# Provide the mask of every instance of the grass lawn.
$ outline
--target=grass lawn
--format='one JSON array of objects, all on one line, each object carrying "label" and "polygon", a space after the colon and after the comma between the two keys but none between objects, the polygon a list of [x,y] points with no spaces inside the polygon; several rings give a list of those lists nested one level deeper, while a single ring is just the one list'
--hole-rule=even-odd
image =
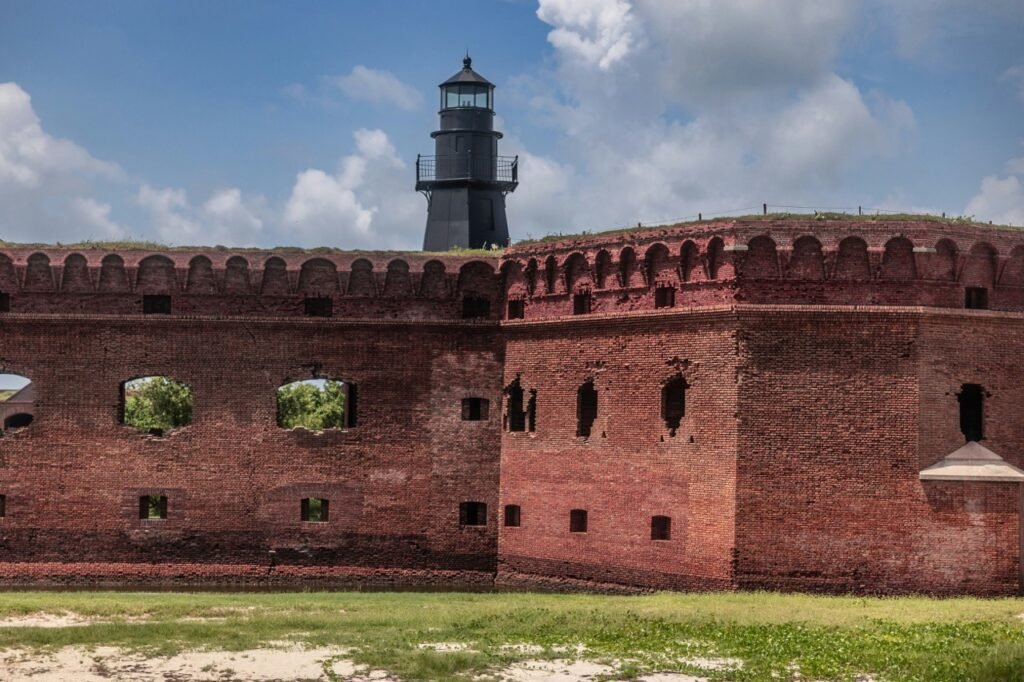
[{"label": "grass lawn", "polygon": [[[313,646],[352,646],[351,660],[408,680],[458,680],[501,669],[523,659],[580,657],[613,664],[621,679],[651,671],[689,672],[714,680],[791,680],[796,670],[803,680],[856,680],[869,673],[877,680],[1024,682],[1024,599],[879,599],[750,593],[726,594],[660,594],[632,597],[586,595],[435,593],[200,593],[0,592],[0,622],[34,614],[76,614],[88,624],[69,628],[0,627],[0,648],[36,649],[108,645],[165,655],[191,649],[248,650],[269,642],[291,640]],[[707,657],[741,659],[740,669],[705,670],[690,663]],[[417,645],[442,642],[467,644],[465,651],[434,651]]]}]

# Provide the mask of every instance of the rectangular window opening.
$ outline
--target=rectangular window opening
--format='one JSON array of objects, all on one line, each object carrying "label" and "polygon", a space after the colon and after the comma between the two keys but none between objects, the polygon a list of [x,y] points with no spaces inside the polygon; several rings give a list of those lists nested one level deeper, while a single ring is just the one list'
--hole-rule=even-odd
[{"label": "rectangular window opening", "polygon": [[574,509],[570,511],[570,532],[575,533],[586,533],[588,526],[588,513],[586,510],[578,509]]},{"label": "rectangular window opening", "polygon": [[519,505],[506,505],[504,508],[504,527],[520,527],[521,523],[521,510]]},{"label": "rectangular window opening", "polygon": [[655,308],[667,308],[674,307],[675,303],[675,288],[671,287],[660,287],[655,290]]},{"label": "rectangular window opening", "polygon": [[167,315],[171,314],[171,296],[167,295],[143,295],[143,313],[146,315],[154,314],[163,315]]},{"label": "rectangular window opening", "polygon": [[984,287],[967,287],[965,290],[965,308],[970,309],[988,309],[988,290]]},{"label": "rectangular window opening", "polygon": [[591,311],[591,295],[588,293],[579,293],[574,295],[573,300],[573,315],[580,315],[589,314]]},{"label": "rectangular window opening", "polygon": [[329,513],[329,500],[321,498],[305,498],[301,500],[301,520],[305,522],[314,522],[323,523],[328,521]]},{"label": "rectangular window opening", "polygon": [[304,300],[304,315],[312,317],[331,317],[333,314],[333,299],[326,297],[306,297]]},{"label": "rectangular window opening", "polygon": [[485,319],[490,317],[490,300],[482,297],[476,297],[466,296],[462,302],[462,319]]},{"label": "rectangular window opening", "polygon": [[462,420],[469,421],[486,421],[489,417],[489,400],[481,398],[466,398],[462,400]]},{"label": "rectangular window opening", "polygon": [[0,313],[10,312],[10,295],[4,292],[0,292]]},{"label": "rectangular window opening", "polygon": [[589,438],[592,432],[593,425],[596,420],[598,412],[598,395],[592,381],[588,380],[579,387],[577,398],[577,416],[578,420],[577,429],[577,437]]},{"label": "rectangular window opening", "polygon": [[487,507],[486,503],[469,501],[460,503],[460,525],[465,526],[485,526],[487,523]]},{"label": "rectangular window opening", "polygon": [[167,497],[160,495],[144,495],[139,497],[139,518],[143,520],[162,520],[167,518]]},{"label": "rectangular window opening", "polygon": [[983,404],[984,400],[984,389],[978,384],[964,384],[957,396],[959,404],[960,420],[960,428],[967,442],[978,441],[982,440],[984,436],[983,430],[984,414]]},{"label": "rectangular window opening", "polygon": [[524,319],[525,307],[525,302],[521,299],[517,299],[508,301],[508,312],[507,319]]},{"label": "rectangular window opening", "polygon": [[526,426],[528,432],[535,432],[536,428],[536,418],[537,390],[532,388],[530,391],[526,412]]},{"label": "rectangular window opening", "polygon": [[653,516],[651,522],[651,539],[658,541],[666,541],[671,539],[671,518],[667,516]]},{"label": "rectangular window opening", "polygon": [[1,518],[6,516],[6,495],[0,494],[0,518]]},{"label": "rectangular window opening", "polygon": [[675,376],[662,387],[662,416],[666,426],[670,430],[670,435],[674,436],[679,428],[682,420],[685,415],[685,393],[687,385],[682,376]]}]

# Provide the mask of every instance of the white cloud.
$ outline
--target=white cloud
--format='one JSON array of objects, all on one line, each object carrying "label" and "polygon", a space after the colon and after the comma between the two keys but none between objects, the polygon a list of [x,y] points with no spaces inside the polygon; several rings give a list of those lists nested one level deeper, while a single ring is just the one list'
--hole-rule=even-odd
[{"label": "white cloud", "polygon": [[33,189],[38,188],[52,178],[74,173],[96,174],[115,178],[121,174],[120,169],[114,164],[95,159],[84,149],[71,141],[51,136],[42,129],[41,123],[32,106],[30,95],[14,82],[0,83],[0,185],[13,185],[23,189]]},{"label": "white cloud", "polygon": [[[904,149],[916,130],[913,112],[905,103],[878,92],[862,92],[855,82],[834,73],[834,60],[845,33],[851,29],[856,7],[854,0],[739,0],[733,3],[704,0],[539,0],[538,16],[551,25],[556,67],[548,83],[517,82],[520,91],[546,124],[558,133],[564,154],[557,167],[567,179],[558,193],[544,194],[531,200],[530,214],[552,216],[550,229],[598,229],[759,206],[763,200],[818,205],[844,190],[845,180],[866,164]],[[509,198],[509,214],[517,216],[517,203],[534,181],[524,164],[521,189]],[[518,222],[512,222],[514,237],[525,236]],[[570,215],[559,211],[568,204],[574,207]],[[616,43],[627,47],[611,53]]]},{"label": "white cloud", "polygon": [[998,224],[1024,225],[1024,184],[1018,175],[1010,175],[1002,178],[995,176],[987,176],[982,181],[980,191],[969,202],[965,210],[966,215],[972,215],[981,220],[989,220]]},{"label": "white cloud", "polygon": [[631,4],[626,0],[540,0],[537,16],[544,22],[555,27],[547,36],[550,43],[567,54],[605,70],[626,57],[639,41],[638,30],[631,12]]},{"label": "white cloud", "polygon": [[74,213],[86,226],[100,231],[96,233],[90,232],[86,233],[90,237],[97,235],[104,239],[119,239],[124,237],[127,233],[125,229],[110,218],[111,208],[110,203],[101,203],[92,198],[76,197],[71,201],[71,206]]},{"label": "white cloud", "polygon": [[[367,101],[378,104],[391,105],[407,110],[415,110],[421,107],[423,99],[421,93],[415,88],[401,81],[389,71],[374,69],[361,65],[356,65],[348,75],[326,77],[327,81],[340,89],[349,97],[355,100]],[[301,94],[305,95],[304,89]]]},{"label": "white cloud", "polygon": [[191,205],[184,189],[168,188],[156,188],[143,183],[136,196],[136,201],[149,215],[151,226],[160,240],[175,244],[227,244],[245,246],[260,243],[263,220],[256,215],[263,210],[264,201],[261,196],[247,202],[238,188],[230,188],[217,191],[198,209]]},{"label": "white cloud", "polygon": [[283,223],[290,228],[289,236],[303,246],[331,244],[346,248],[413,248],[422,233],[425,223],[425,206],[410,188],[411,180],[408,168],[397,156],[394,148],[384,131],[361,129],[353,133],[357,151],[340,159],[337,172],[333,174],[317,169],[307,169],[299,174],[282,213]]}]

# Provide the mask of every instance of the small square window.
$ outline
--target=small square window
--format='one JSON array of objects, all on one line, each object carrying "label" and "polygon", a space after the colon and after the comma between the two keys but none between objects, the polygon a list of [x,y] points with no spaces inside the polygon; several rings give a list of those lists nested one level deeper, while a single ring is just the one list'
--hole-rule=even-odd
[{"label": "small square window", "polygon": [[655,292],[655,308],[664,308],[673,307],[675,304],[675,289],[671,287],[658,287]]},{"label": "small square window", "polygon": [[521,516],[521,510],[519,505],[506,505],[504,508],[504,527],[520,527],[521,523],[520,514]]},{"label": "small square window", "polygon": [[171,314],[171,296],[167,295],[143,295],[143,313],[147,315],[153,314],[166,315]]},{"label": "small square window", "polygon": [[0,313],[10,311],[10,295],[4,292],[0,292]]},{"label": "small square window", "polygon": [[306,316],[315,317],[331,317],[333,314],[333,300],[328,297],[306,297],[304,300],[304,312]]},{"label": "small square window", "polygon": [[651,522],[651,540],[666,541],[671,539],[671,518],[666,516],[653,516]]},{"label": "small square window", "polygon": [[970,309],[988,309],[988,304],[987,289],[983,287],[969,287],[965,289],[965,308]]},{"label": "small square window", "polygon": [[488,298],[466,296],[462,302],[462,319],[485,319],[490,317],[490,302]]},{"label": "small square window", "polygon": [[167,518],[167,497],[160,495],[144,495],[139,497],[139,518],[143,520],[162,520]]},{"label": "small square window", "polygon": [[329,500],[320,498],[305,498],[301,500],[301,520],[307,522],[315,522],[322,523],[328,521],[329,511]]},{"label": "small square window", "polygon": [[591,295],[588,293],[580,293],[573,296],[573,315],[580,315],[589,314],[591,311]]},{"label": "small square window", "polygon": [[464,502],[460,504],[460,525],[467,526],[485,526],[487,522],[487,504],[480,502]]},{"label": "small square window", "polygon": [[481,398],[466,398],[462,400],[462,420],[469,421],[481,421],[488,420],[489,416],[489,400]]},{"label": "small square window", "polygon": [[521,299],[517,299],[508,301],[508,319],[523,319],[525,314],[525,302]]},{"label": "small square window", "polygon": [[575,533],[586,533],[588,526],[588,514],[587,510],[575,509],[570,511],[570,532]]}]

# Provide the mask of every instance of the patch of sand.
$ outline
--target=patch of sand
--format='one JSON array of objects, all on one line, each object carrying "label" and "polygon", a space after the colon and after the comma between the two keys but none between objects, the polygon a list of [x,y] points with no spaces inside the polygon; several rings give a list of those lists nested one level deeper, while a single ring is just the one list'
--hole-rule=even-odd
[{"label": "patch of sand", "polygon": [[707,670],[735,670],[743,667],[743,662],[741,659],[731,658],[693,657],[695,658],[689,658],[681,659],[681,662],[691,666]]},{"label": "patch of sand", "polygon": [[114,647],[99,647],[91,651],[80,647],[65,647],[51,654],[38,654],[20,650],[9,650],[0,654],[0,669],[6,682],[112,682],[166,682],[172,680],[187,680],[199,682],[222,682],[235,680],[256,681],[268,680],[285,681],[328,680],[325,667],[344,679],[387,680],[386,674],[360,672],[351,662],[342,658],[349,650],[335,647],[309,648],[294,647],[277,649],[264,648],[235,652],[185,652],[169,657],[147,657],[143,654],[126,652]]},{"label": "patch of sand", "polygon": [[457,652],[472,651],[467,644],[456,642],[439,642],[435,643],[420,643],[416,648],[441,652]]},{"label": "patch of sand", "polygon": [[[508,667],[498,673],[497,677],[504,682],[584,682],[614,676],[616,670],[612,666],[587,661],[556,659],[545,661],[524,661]],[[639,682],[707,682],[706,678],[678,673],[664,672],[645,675],[638,678]]]}]

